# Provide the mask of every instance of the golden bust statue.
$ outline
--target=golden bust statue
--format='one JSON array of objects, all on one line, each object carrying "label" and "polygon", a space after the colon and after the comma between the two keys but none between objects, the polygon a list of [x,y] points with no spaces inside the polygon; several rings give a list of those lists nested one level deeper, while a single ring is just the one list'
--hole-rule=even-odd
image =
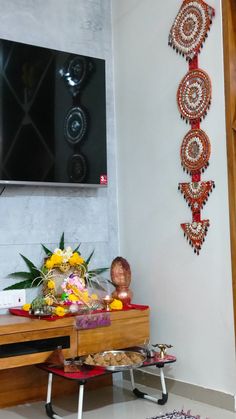
[{"label": "golden bust statue", "polygon": [[112,297],[115,298],[119,299],[125,304],[129,304],[131,300],[133,294],[129,287],[131,280],[131,271],[130,266],[126,259],[122,257],[118,256],[112,261],[110,273],[111,277],[111,280],[116,289],[112,294]]}]

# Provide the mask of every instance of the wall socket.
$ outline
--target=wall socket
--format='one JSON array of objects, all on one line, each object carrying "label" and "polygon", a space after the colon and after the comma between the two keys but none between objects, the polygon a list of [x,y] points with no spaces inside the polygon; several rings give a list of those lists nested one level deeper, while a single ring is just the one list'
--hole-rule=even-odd
[{"label": "wall socket", "polygon": [[15,307],[18,307],[24,305],[26,301],[26,293],[24,289],[22,290],[10,290],[0,291],[0,309]]}]

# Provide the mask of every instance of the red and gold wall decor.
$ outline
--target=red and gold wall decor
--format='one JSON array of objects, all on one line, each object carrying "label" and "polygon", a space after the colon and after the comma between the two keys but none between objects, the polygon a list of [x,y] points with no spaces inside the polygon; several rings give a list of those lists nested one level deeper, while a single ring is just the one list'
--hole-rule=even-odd
[{"label": "red and gold wall decor", "polygon": [[179,183],[179,189],[190,207],[192,214],[192,221],[180,224],[189,243],[194,249],[195,254],[199,254],[210,224],[209,220],[201,220],[201,211],[214,187],[214,181],[201,181],[201,175],[208,168],[211,151],[210,141],[207,135],[200,127],[201,122],[206,116],[211,104],[212,96],[212,88],[210,78],[206,71],[199,68],[198,61],[199,54],[207,37],[215,13],[214,9],[202,0],[184,0],[171,28],[169,36],[169,44],[176,52],[185,57],[188,63],[188,71],[181,81],[177,91],[177,103],[181,118],[187,122],[191,128],[186,134],[182,142],[180,150],[180,159],[184,171],[191,176],[191,182]]}]

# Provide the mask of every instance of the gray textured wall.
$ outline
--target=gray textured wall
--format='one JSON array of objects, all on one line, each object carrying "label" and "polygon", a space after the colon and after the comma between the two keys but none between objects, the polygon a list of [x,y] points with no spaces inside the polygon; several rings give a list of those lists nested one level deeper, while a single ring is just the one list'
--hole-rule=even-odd
[{"label": "gray textured wall", "polygon": [[17,270],[22,270],[25,266],[19,255],[20,252],[39,265],[42,261],[42,254],[40,242],[51,248],[56,247],[61,234],[64,230],[67,244],[72,246],[81,241],[81,251],[85,257],[95,248],[95,254],[92,263],[93,267],[108,266],[118,251],[116,187],[116,162],[114,128],[113,85],[113,74],[110,5],[111,0],[0,0],[0,38],[4,38],[76,53],[106,59],[107,115],[108,169],[108,177],[109,187],[102,189],[89,189],[33,187],[13,187],[7,186],[0,197],[0,273],[0,289],[14,281],[6,279],[8,273]]}]

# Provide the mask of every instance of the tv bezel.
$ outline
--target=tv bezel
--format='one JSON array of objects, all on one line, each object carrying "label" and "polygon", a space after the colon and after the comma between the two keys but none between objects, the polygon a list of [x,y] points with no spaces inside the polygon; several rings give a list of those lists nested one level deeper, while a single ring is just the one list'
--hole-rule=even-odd
[{"label": "tv bezel", "polygon": [[70,187],[74,188],[78,187],[85,188],[105,188],[109,185],[107,183],[105,184],[98,183],[94,184],[90,183],[77,183],[73,182],[71,183],[53,182],[49,182],[29,181],[24,181],[4,180],[0,179],[0,185],[7,186],[18,186],[38,186],[61,187]]}]

